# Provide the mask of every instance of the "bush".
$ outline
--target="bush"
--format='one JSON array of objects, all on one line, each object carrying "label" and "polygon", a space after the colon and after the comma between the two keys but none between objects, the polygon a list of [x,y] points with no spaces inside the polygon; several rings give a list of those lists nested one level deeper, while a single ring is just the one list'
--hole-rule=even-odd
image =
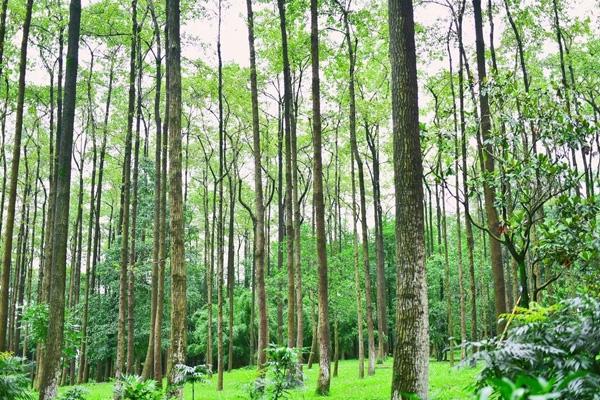
[{"label": "bush", "polygon": [[0,399],[23,400],[33,399],[33,396],[29,388],[30,381],[28,375],[28,364],[21,358],[12,356],[10,353],[0,353]]},{"label": "bush", "polygon": [[256,381],[250,393],[250,399],[259,399],[280,400],[288,398],[290,389],[299,385],[303,382],[300,376],[301,372],[298,367],[298,353],[297,349],[282,347],[271,345],[266,351],[268,361],[262,374]]},{"label": "bush", "polygon": [[[523,395],[534,389],[533,381],[548,382],[544,389],[549,389],[553,396],[575,400],[600,399],[600,300],[589,297],[577,297],[566,300],[551,308],[543,310],[539,309],[514,319],[515,326],[509,332],[505,341],[497,339],[475,344],[483,349],[473,356],[485,362],[485,366],[478,378],[477,387],[500,395],[509,382],[515,383],[516,389],[524,389]],[[530,397],[513,397],[517,399]],[[543,393],[546,397],[551,394]]]},{"label": "bush", "polygon": [[205,365],[198,365],[193,367],[182,364],[178,364],[176,367],[176,378],[174,383],[177,385],[183,386],[185,383],[190,382],[192,387],[192,400],[196,399],[195,398],[195,383],[202,383],[207,381],[207,377],[211,375],[211,370]]},{"label": "bush", "polygon": [[118,396],[121,400],[160,400],[162,397],[162,391],[157,388],[157,383],[153,380],[144,380],[140,377],[135,375],[126,375],[121,378],[115,389]]},{"label": "bush", "polygon": [[88,392],[88,390],[81,386],[74,386],[62,395],[61,395],[59,399],[62,400],[85,400],[85,396]]}]

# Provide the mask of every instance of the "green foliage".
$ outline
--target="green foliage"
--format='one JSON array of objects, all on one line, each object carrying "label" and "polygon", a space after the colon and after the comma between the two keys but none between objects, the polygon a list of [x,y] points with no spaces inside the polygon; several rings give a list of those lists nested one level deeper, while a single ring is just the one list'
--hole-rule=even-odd
[{"label": "green foliage", "polygon": [[258,372],[262,374],[256,381],[250,393],[250,399],[281,400],[289,398],[290,394],[290,389],[299,385],[302,381],[298,379],[298,374],[302,372],[298,370],[298,353],[296,349],[271,345],[266,351],[268,360],[265,371]]},{"label": "green foliage", "polygon": [[23,400],[33,399],[33,396],[29,388],[30,384],[28,373],[29,366],[24,359],[12,356],[10,353],[0,353],[0,399]]},{"label": "green foliage", "polygon": [[157,386],[156,382],[152,380],[142,380],[142,378],[136,375],[125,375],[120,380],[120,384],[116,386],[115,391],[121,400],[158,400],[162,399],[163,393]]},{"label": "green foliage", "polygon": [[176,369],[175,380],[174,384],[182,386],[187,383],[191,383],[192,387],[192,400],[196,399],[195,398],[195,383],[203,383],[207,381],[207,377],[211,376],[211,371],[209,367],[205,365],[189,366],[183,364],[179,364],[175,366]]},{"label": "green foliage", "polygon": [[49,313],[49,309],[47,303],[41,303],[26,308],[23,314],[23,322],[29,324],[29,328],[28,332],[33,343],[41,343],[47,338],[47,332]]},{"label": "green foliage", "polygon": [[79,386],[74,386],[68,390],[63,394],[59,397],[59,400],[85,400],[85,395],[89,392],[85,387]]},{"label": "green foliage", "polygon": [[[597,395],[600,384],[600,327],[600,300],[589,297],[578,297],[560,302],[559,306],[542,311],[536,310],[517,321],[517,326],[511,329],[506,340],[500,342],[496,339],[489,342],[477,344],[485,347],[472,357],[485,360],[485,367],[478,378],[478,388],[491,386],[494,392],[503,393],[516,393],[517,397],[503,397],[509,399],[521,399],[530,397],[518,397],[537,393],[548,395],[555,391],[563,398],[576,400],[590,399]],[[549,383],[540,378],[532,378],[533,375],[547,379]]]}]

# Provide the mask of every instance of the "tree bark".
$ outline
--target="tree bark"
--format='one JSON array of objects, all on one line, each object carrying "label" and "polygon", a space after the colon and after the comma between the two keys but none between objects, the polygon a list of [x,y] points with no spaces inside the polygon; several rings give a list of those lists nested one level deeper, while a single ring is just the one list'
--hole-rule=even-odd
[{"label": "tree bark", "polygon": [[52,239],[53,254],[51,267],[52,273],[52,282],[49,293],[49,317],[48,334],[41,359],[39,400],[53,399],[56,395],[58,375],[63,344],[64,314],[65,299],[64,295],[65,285],[68,226],[69,216],[71,165],[76,97],[79,41],[80,31],[81,5],[80,0],[70,0],[70,15],[68,29],[68,47],[66,61],[64,103],[62,126],[62,132],[57,150],[58,154],[58,161],[56,173],[56,200]]},{"label": "tree bark", "polygon": [[132,32],[130,54],[129,89],[128,96],[127,132],[126,132],[123,168],[122,188],[121,193],[122,197],[120,217],[121,246],[120,251],[119,294],[119,309],[115,376],[117,380],[117,385],[120,385],[119,380],[125,372],[126,364],[126,331],[127,325],[126,320],[128,307],[127,303],[129,251],[130,229],[131,170],[131,161],[133,126],[133,120],[135,111],[136,71],[137,35],[138,31],[137,14],[137,0],[132,0],[131,6],[132,14]]},{"label": "tree bark", "polygon": [[[495,164],[493,156],[494,149],[489,139],[491,128],[491,119],[488,96],[485,87],[487,78],[486,71],[485,50],[482,21],[481,0],[473,0],[476,41],[477,65],[480,86],[479,94],[481,143],[479,153],[484,172],[493,176],[495,168]],[[505,285],[502,258],[502,250],[499,242],[490,237],[489,243],[494,285],[496,317],[506,312],[506,300]],[[499,227],[497,212],[494,205],[496,196],[494,189],[488,183],[484,182],[484,199],[488,228],[490,232],[498,232]],[[504,323],[499,321],[499,330],[503,329]]]},{"label": "tree bark", "polygon": [[0,351],[4,351],[8,350],[7,343],[7,331],[10,276],[15,215],[19,166],[21,153],[21,145],[23,126],[23,118],[27,63],[27,56],[29,33],[31,24],[32,4],[32,0],[27,0],[20,53],[19,78],[16,110],[15,133],[13,140],[13,151],[11,165],[8,202],[3,244],[2,274],[1,279],[2,289],[0,293]]},{"label": "tree bark", "polygon": [[169,43],[167,50],[168,54],[167,59],[168,89],[169,97],[168,105],[169,111],[168,119],[169,149],[169,177],[170,189],[169,193],[171,232],[171,280],[172,284],[171,297],[171,326],[168,374],[168,383],[172,388],[171,392],[174,397],[182,398],[183,394],[181,390],[173,386],[177,372],[175,366],[186,362],[187,331],[186,324],[186,310],[187,306],[186,295],[186,274],[184,238],[183,204],[182,193],[181,130],[181,75],[180,58],[181,54],[180,41],[180,15],[179,0],[167,0],[167,24]]},{"label": "tree bark", "polygon": [[256,287],[258,294],[259,324],[258,339],[258,368],[262,370],[266,362],[266,357],[265,350],[268,344],[268,319],[264,269],[265,265],[264,208],[262,181],[262,172],[259,121],[258,96],[256,62],[254,39],[254,23],[252,5],[252,0],[246,0],[247,7],[248,27],[248,36],[250,56],[250,74],[252,109],[253,144],[254,166],[255,179],[254,180],[256,217],[255,232],[254,255]]},{"label": "tree bark", "polygon": [[420,144],[418,114],[418,98],[413,8],[411,0],[389,0],[390,57],[391,67],[394,167],[394,175],[396,218],[397,295],[396,316],[396,335],[394,347],[394,362],[391,399],[396,400],[405,399],[415,395],[422,399],[427,399],[429,349],[427,287],[425,276],[425,269],[422,204],[423,200],[423,190],[422,186],[423,172]]},{"label": "tree bark", "polygon": [[142,372],[142,378],[149,379],[154,377],[154,346],[155,336],[161,332],[157,332],[155,327],[157,315],[158,291],[158,280],[160,260],[159,258],[160,242],[160,216],[162,207],[161,200],[162,179],[161,168],[161,147],[162,143],[161,132],[161,112],[160,108],[162,77],[162,47],[159,27],[153,1],[148,2],[153,24],[154,35],[156,43],[155,68],[156,69],[155,78],[154,115],[156,133],[155,146],[155,170],[154,193],[153,232],[152,286],[151,301],[151,312],[150,331],[146,356]]},{"label": "tree bark", "polygon": [[310,6],[311,14],[311,54],[312,76],[312,118],[314,163],[313,182],[313,201],[315,209],[316,229],[316,246],[318,265],[318,292],[319,340],[319,372],[317,384],[317,393],[321,395],[328,395],[330,384],[330,345],[328,299],[328,274],[325,219],[325,210],[323,194],[323,186],[321,122],[320,95],[319,60],[318,13],[318,0],[311,0]]}]

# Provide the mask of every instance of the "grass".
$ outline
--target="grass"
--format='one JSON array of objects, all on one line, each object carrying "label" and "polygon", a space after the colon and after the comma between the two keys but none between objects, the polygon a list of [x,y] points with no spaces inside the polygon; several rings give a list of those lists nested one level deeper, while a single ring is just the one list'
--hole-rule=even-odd
[{"label": "grass", "polygon": [[[360,400],[389,400],[391,391],[392,361],[390,358],[386,363],[377,366],[375,376],[367,376],[363,379],[358,379],[358,362],[354,360],[341,361],[339,365],[339,372],[338,377],[332,379],[329,399]],[[451,368],[448,363],[431,361],[429,370],[430,392],[430,400],[449,400],[470,398],[470,390],[466,387],[474,382],[475,376],[478,372],[479,368],[465,368],[461,369]],[[242,368],[224,374],[224,389],[221,393],[216,391],[216,375],[209,382],[195,385],[195,400],[233,400],[248,399],[248,387],[256,377],[255,369]],[[318,365],[314,365],[312,369],[304,368],[305,378],[305,387],[291,392],[291,399],[313,399],[322,398],[315,394],[315,388],[318,371]],[[112,399],[112,383],[99,383],[85,385],[88,391],[86,400],[105,400]],[[185,400],[192,400],[191,385],[187,385],[185,389]],[[63,388],[61,392],[67,389]]]}]

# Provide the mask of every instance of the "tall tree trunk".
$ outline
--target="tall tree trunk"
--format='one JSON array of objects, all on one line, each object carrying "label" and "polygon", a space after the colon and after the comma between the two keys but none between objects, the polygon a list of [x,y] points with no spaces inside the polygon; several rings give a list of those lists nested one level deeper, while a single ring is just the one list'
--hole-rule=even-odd
[{"label": "tall tree trunk", "polygon": [[282,0],[278,0],[278,6],[282,45],[282,52],[284,83],[284,131],[285,153],[285,190],[284,205],[285,215],[284,219],[285,227],[286,246],[288,278],[287,342],[287,346],[291,348],[296,346],[296,313],[295,309],[296,295],[294,263],[294,241],[293,218],[293,192],[291,144],[291,129],[293,116],[292,107],[292,86],[287,39],[287,25],[285,11],[285,2]]},{"label": "tall tree trunk", "polygon": [[228,176],[229,190],[229,213],[228,236],[227,278],[228,304],[228,356],[227,369],[229,373],[233,367],[234,329],[234,299],[235,281],[234,258],[235,253],[234,232],[235,205],[236,199],[236,187],[231,175]]},{"label": "tall tree trunk", "polygon": [[223,342],[223,306],[224,272],[224,258],[223,254],[224,244],[224,235],[223,222],[224,218],[223,205],[224,201],[223,196],[223,189],[225,153],[224,123],[223,102],[223,80],[221,42],[222,6],[222,1],[218,0],[218,23],[217,46],[218,70],[218,106],[219,148],[218,189],[218,213],[216,218],[217,240],[217,347],[217,391],[223,390],[224,355]]},{"label": "tall tree trunk", "polygon": [[356,133],[356,106],[355,83],[355,65],[356,59],[354,53],[354,46],[352,42],[348,17],[348,11],[342,8],[344,13],[344,22],[348,56],[350,61],[349,66],[349,121],[351,148],[353,158],[357,165],[359,188],[360,212],[362,243],[363,264],[365,276],[365,288],[368,341],[368,375],[373,375],[375,371],[376,354],[375,349],[374,331],[371,281],[370,273],[368,243],[368,231],[366,213],[366,201],[363,164],[358,147]]},{"label": "tall tree trunk", "polygon": [[[285,234],[284,207],[285,197],[283,191],[283,146],[284,134],[283,103],[280,97],[278,107],[278,114],[279,118],[277,150],[278,178],[277,186],[278,198],[278,220],[277,253],[277,269],[280,276],[283,266],[283,245]],[[277,278],[277,283],[277,344],[283,347],[283,293],[283,283],[281,278]],[[287,50],[287,42],[285,47]]]},{"label": "tall tree trunk", "polygon": [[52,282],[49,293],[49,317],[48,332],[40,367],[40,400],[52,399],[56,396],[58,375],[63,345],[63,337],[65,296],[64,298],[70,196],[71,160],[72,152],[76,96],[81,7],[80,0],[70,0],[70,14],[68,30],[68,47],[66,61],[64,104],[62,123],[62,132],[57,150],[58,154],[58,161],[56,173],[56,200],[52,239],[53,254],[51,267],[52,273]]},{"label": "tall tree trunk", "polygon": [[423,200],[423,173],[419,133],[418,110],[418,98],[413,8],[411,0],[389,0],[390,59],[391,63],[392,104],[394,150],[394,175],[396,219],[397,296],[398,300],[396,307],[396,335],[394,347],[394,363],[392,383],[392,400],[404,399],[415,395],[423,399],[427,399],[429,349],[427,287],[425,276],[425,269],[422,204]]},{"label": "tall tree trunk", "polygon": [[319,363],[320,369],[317,384],[317,393],[321,395],[328,395],[330,385],[330,344],[328,302],[328,275],[325,218],[325,210],[323,194],[323,187],[321,121],[320,95],[319,60],[318,14],[318,0],[311,0],[311,54],[312,76],[312,118],[314,163],[313,182],[313,201],[315,209],[316,235],[316,247],[318,263],[318,283],[319,347]]},{"label": "tall tree trunk", "polygon": [[262,181],[261,145],[260,140],[258,98],[256,59],[254,41],[254,23],[252,5],[252,0],[246,0],[248,21],[248,35],[250,58],[250,74],[252,109],[253,145],[254,167],[254,182],[256,215],[254,253],[254,257],[256,288],[258,292],[259,325],[258,336],[258,368],[262,370],[266,362],[266,355],[265,351],[268,344],[268,319],[264,269],[265,255],[264,216],[264,205]]},{"label": "tall tree trunk", "polygon": [[[177,373],[175,366],[186,362],[187,331],[186,324],[186,309],[187,305],[186,296],[186,272],[185,259],[182,187],[181,138],[181,75],[180,58],[181,54],[180,39],[180,17],[179,0],[167,0],[167,23],[169,44],[167,48],[168,77],[169,109],[168,123],[169,143],[169,168],[170,192],[169,190],[171,233],[171,326],[168,377],[168,382],[170,386],[174,384]],[[183,392],[173,386],[172,394],[178,398],[182,398]]]},{"label": "tall tree trunk", "polygon": [[[84,297],[84,306],[82,322],[82,336],[80,350],[80,367],[78,380],[80,384],[88,381],[89,366],[87,362],[87,329],[89,317],[89,298],[90,294],[94,293],[96,282],[95,278],[96,272],[96,266],[98,261],[100,249],[100,217],[102,194],[104,166],[108,133],[108,124],[114,78],[114,58],[111,63],[103,124],[103,134],[99,157],[98,174],[98,179],[95,198],[94,196],[95,206],[90,202],[90,212],[94,217],[94,229],[91,264],[91,269],[87,269],[86,274],[86,287]],[[94,209],[92,213],[92,206]]]},{"label": "tall tree trunk", "polygon": [[151,312],[150,331],[147,351],[142,373],[142,378],[149,379],[154,376],[154,346],[155,336],[161,333],[156,331],[155,326],[157,314],[158,290],[158,279],[160,259],[159,260],[160,238],[160,215],[162,207],[161,200],[161,181],[163,178],[161,174],[161,123],[162,125],[160,108],[162,76],[162,49],[160,31],[153,1],[149,1],[149,7],[153,24],[156,46],[155,69],[156,67],[155,84],[154,111],[154,116],[156,132],[155,147],[155,170],[154,193],[153,230],[152,292],[151,295]]},{"label": "tall tree trunk", "polygon": [[135,321],[134,317],[135,295],[135,266],[137,259],[136,247],[137,235],[137,218],[138,196],[139,163],[140,141],[141,105],[142,99],[141,86],[143,69],[141,51],[141,42],[139,38],[141,27],[139,27],[136,35],[137,79],[136,123],[134,143],[132,189],[131,216],[131,224],[130,229],[131,243],[128,266],[127,291],[127,375],[135,374],[135,338],[134,325]]},{"label": "tall tree trunk", "polygon": [[453,126],[454,130],[454,162],[456,214],[457,252],[457,263],[459,279],[459,299],[460,321],[461,345],[461,360],[465,359],[466,331],[465,299],[464,292],[463,261],[462,236],[461,215],[460,209],[461,203],[460,197],[459,174],[459,131],[458,114],[456,102],[456,93],[454,83],[454,76],[452,54],[449,43],[449,36],[448,38],[448,55],[449,63],[450,85],[452,97]]},{"label": "tall tree trunk", "polygon": [[365,122],[365,132],[372,157],[373,171],[372,182],[373,188],[375,235],[376,247],[377,279],[377,300],[378,322],[378,359],[381,363],[386,356],[388,335],[387,304],[385,269],[384,265],[385,261],[383,233],[383,223],[380,186],[380,177],[378,147],[369,130],[369,126]]},{"label": "tall tree trunk", "polygon": [[[162,141],[161,168],[160,212],[159,249],[159,265],[157,291],[157,299],[163,299],[164,295],[166,260],[168,250],[167,245],[166,234],[167,224],[166,220],[167,202],[167,155],[168,147],[169,119],[170,111],[168,106],[169,102],[170,91],[166,89],[166,100],[165,115],[161,137]],[[156,315],[154,329],[155,334],[154,341],[154,380],[158,382],[162,382],[163,374],[162,347],[162,331],[164,303],[161,301],[157,301]],[[168,29],[165,38],[165,46],[168,50],[169,36]],[[169,86],[170,78],[167,73],[165,81],[167,89]],[[168,58],[169,54],[166,50],[167,68],[168,70]]]},{"label": "tall tree trunk", "polygon": [[352,190],[352,206],[353,228],[353,246],[354,274],[355,292],[357,305],[358,345],[359,371],[359,378],[364,378],[364,346],[363,323],[362,298],[362,289],[360,277],[358,239],[357,225],[358,215],[356,208],[356,193],[354,157],[353,153],[351,151],[351,168]]},{"label": "tall tree trunk", "polygon": [[[495,168],[493,145],[489,139],[491,128],[491,119],[488,96],[484,86],[487,78],[486,71],[485,50],[482,21],[481,0],[473,0],[476,41],[477,65],[480,86],[479,95],[481,144],[479,151],[483,171],[493,176]],[[490,253],[495,291],[495,308],[497,317],[506,312],[506,304],[505,285],[502,258],[502,250],[499,242],[490,237]],[[494,188],[484,181],[484,198],[488,229],[492,232],[498,232],[499,227],[497,212],[494,205],[496,196]],[[503,329],[504,322],[499,322],[499,330]]]},{"label": "tall tree trunk", "polygon": [[116,361],[115,376],[117,380],[117,386],[121,384],[118,381],[125,372],[126,362],[126,327],[127,329],[126,316],[128,307],[127,302],[129,250],[130,230],[131,168],[132,137],[133,135],[133,120],[135,111],[136,71],[136,57],[138,25],[137,20],[137,0],[132,0],[131,6],[132,14],[132,32],[130,54],[129,89],[128,98],[127,130],[126,134],[123,167],[123,172],[121,196],[122,197],[120,219],[121,244],[120,253],[119,296],[118,331],[117,338]]},{"label": "tall tree trunk", "polygon": [[25,88],[25,82],[27,66],[27,56],[29,32],[31,24],[32,4],[33,0],[27,0],[25,19],[23,26],[23,30],[20,54],[19,78],[16,111],[15,132],[13,140],[13,151],[11,165],[9,191],[6,221],[3,242],[3,251],[1,283],[2,287],[0,294],[0,351],[5,351],[8,349],[7,344],[7,332],[10,272],[11,267],[12,249],[17,191],[18,176],[21,150],[21,145],[23,126],[23,119]]}]

